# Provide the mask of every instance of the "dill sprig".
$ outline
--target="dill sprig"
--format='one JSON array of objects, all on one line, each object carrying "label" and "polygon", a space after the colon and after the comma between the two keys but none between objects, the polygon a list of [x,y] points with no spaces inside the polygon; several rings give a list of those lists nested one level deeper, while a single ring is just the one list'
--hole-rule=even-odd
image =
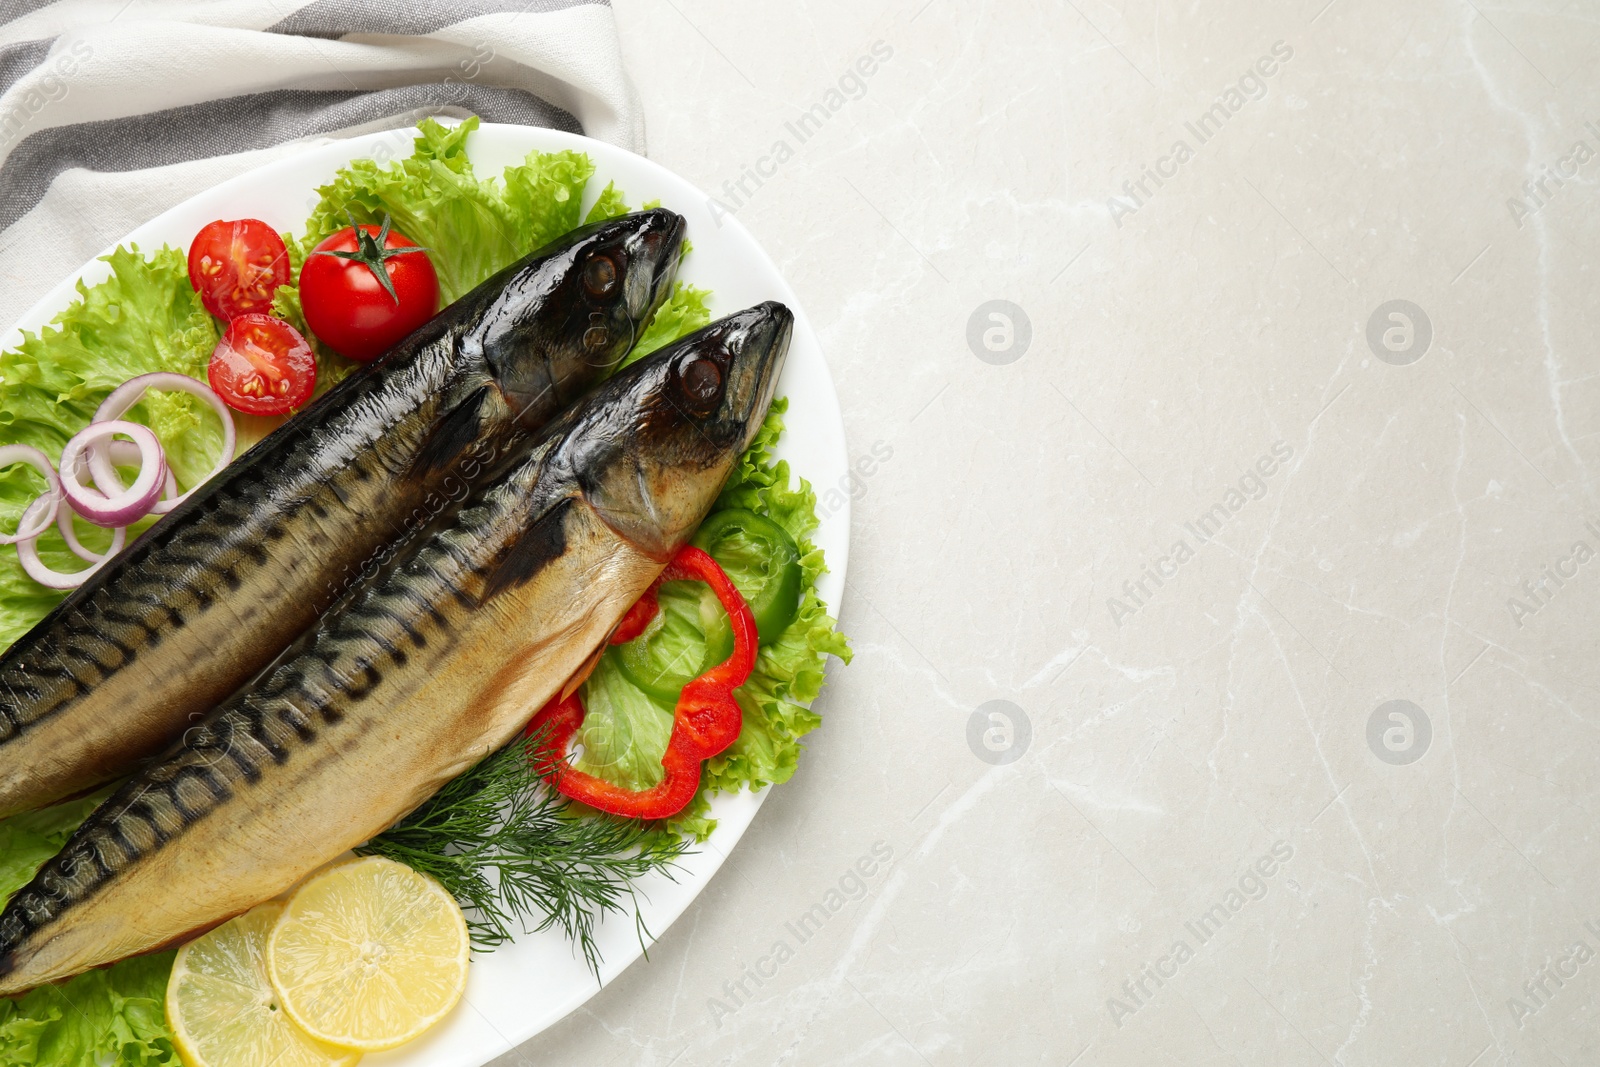
[{"label": "dill sprig", "polygon": [[[508,746],[457,777],[406,818],[356,851],[390,858],[438,880],[463,905],[474,947],[490,948],[513,938],[515,925],[528,932],[528,920],[538,916],[533,932],[559,927],[580,950],[598,981],[599,954],[593,938],[595,922],[608,912],[625,912],[635,903],[634,880],[656,870],[671,876],[689,843],[643,823],[591,812],[579,813],[548,785],[552,769],[545,747],[536,736]],[[635,919],[642,947],[649,934],[641,917]]]}]

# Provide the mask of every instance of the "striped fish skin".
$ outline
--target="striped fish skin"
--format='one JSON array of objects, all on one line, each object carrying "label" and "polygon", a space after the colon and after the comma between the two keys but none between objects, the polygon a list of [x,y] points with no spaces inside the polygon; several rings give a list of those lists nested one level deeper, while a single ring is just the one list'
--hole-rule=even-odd
[{"label": "striped fish skin", "polygon": [[358,370],[243,456],[155,526],[0,656],[0,816],[45,805],[119,777],[158,752],[283,651],[365,569],[432,514],[452,512],[469,488],[528,448],[531,434],[586,390],[621,357],[671,288],[685,223],[674,213],[657,209],[586,227],[511,266],[451,306],[381,360]]},{"label": "striped fish skin", "polygon": [[471,497],[451,522],[414,546],[378,579],[342,600],[267,673],[212,714],[177,747],[119,788],[0,913],[0,996],[170,943],[278,894],[319,866],[388,827],[472,764],[506,744],[606,639],[622,615],[698,525],[764,417],[787,346],[790,315],[781,305],[761,305],[629,366],[553,425],[525,461]]}]

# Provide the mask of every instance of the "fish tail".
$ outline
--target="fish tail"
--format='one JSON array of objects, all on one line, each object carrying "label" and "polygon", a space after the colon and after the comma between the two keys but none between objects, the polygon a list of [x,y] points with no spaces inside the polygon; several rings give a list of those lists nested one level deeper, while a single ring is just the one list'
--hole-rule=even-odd
[{"label": "fish tail", "polygon": [[9,900],[0,914],[0,980],[26,963],[35,940],[140,861],[160,850],[232,794],[231,782],[242,763],[252,762],[231,732],[208,725],[196,729],[180,757],[129,784],[102,803],[74,833],[62,850],[41,867],[33,879]]}]

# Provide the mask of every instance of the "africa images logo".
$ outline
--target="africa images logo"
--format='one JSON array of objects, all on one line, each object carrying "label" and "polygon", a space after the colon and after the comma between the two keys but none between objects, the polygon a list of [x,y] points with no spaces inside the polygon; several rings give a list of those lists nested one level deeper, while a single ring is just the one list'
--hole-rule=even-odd
[{"label": "africa images logo", "polygon": [[1166,183],[1178,177],[1183,167],[1196,157],[1198,149],[1217,137],[1231,119],[1249,104],[1265,98],[1269,90],[1268,80],[1295,56],[1294,48],[1280,39],[1272,45],[1269,53],[1259,57],[1234,84],[1227,86],[1215,99],[1212,105],[1193,120],[1184,122],[1184,128],[1194,140],[1194,144],[1181,137],[1151,166],[1142,165],[1139,178],[1123,182],[1121,195],[1107,198],[1107,210],[1118,228],[1122,228],[1124,216],[1135,214],[1149,203]]},{"label": "africa images logo", "polygon": [[895,858],[894,848],[880,838],[831,884],[817,901],[791,921],[784,922],[784,933],[774,940],[768,952],[754,960],[753,964],[739,963],[739,976],[725,980],[721,990],[723,997],[707,997],[707,1007],[712,1023],[720,1028],[724,1020],[750,1002],[768,981],[775,979],[783,966],[795,957],[801,948],[820,934],[831,918],[845,908],[847,903],[864,900],[878,884],[878,876],[889,870]]},{"label": "africa images logo", "polygon": [[1106,1006],[1113,1022],[1120,1029],[1124,1020],[1152,1001],[1164,986],[1178,977],[1183,967],[1196,958],[1199,950],[1216,938],[1230,921],[1250,904],[1264,899],[1270,891],[1270,880],[1286,866],[1296,853],[1293,846],[1282,840],[1273,843],[1268,851],[1246,866],[1244,873],[1213,903],[1192,920],[1184,922],[1184,935],[1174,938],[1166,952],[1125,980],[1120,987],[1121,996],[1108,997]]},{"label": "africa images logo", "polygon": [[[1546,564],[1530,579],[1524,577],[1517,590],[1519,594],[1508,598],[1507,605],[1510,618],[1519,628],[1523,628],[1527,619],[1537,614],[1554,600],[1565,586],[1584,573],[1581,568],[1596,556],[1595,550],[1583,539],[1573,541],[1565,554],[1556,556],[1550,563]],[[1600,525],[1591,520],[1582,529],[1600,543]]]},{"label": "africa images logo", "polygon": [[1271,478],[1295,455],[1292,446],[1280,440],[1241,473],[1235,486],[1226,487],[1219,500],[1191,521],[1182,524],[1186,534],[1173,543],[1166,553],[1143,565],[1137,577],[1123,581],[1120,595],[1108,597],[1106,603],[1113,622],[1120,628],[1127,617],[1135,615],[1152,601],[1159,589],[1177,578],[1183,565],[1196,557],[1197,549],[1215,539],[1250,502],[1264,498],[1269,492]]},{"label": "africa images logo", "polygon": [[706,203],[712,219],[720,229],[724,218],[735,214],[749,203],[759,189],[778,174],[780,169],[795,156],[798,149],[822,131],[825,125],[849,103],[863,98],[868,90],[868,82],[895,54],[892,46],[880,38],[870,46],[869,53],[858,56],[820,96],[794,120],[783,123],[786,136],[776,137],[767,152],[757,157],[753,163],[741,165],[739,177],[723,181],[720,198],[708,197]]}]

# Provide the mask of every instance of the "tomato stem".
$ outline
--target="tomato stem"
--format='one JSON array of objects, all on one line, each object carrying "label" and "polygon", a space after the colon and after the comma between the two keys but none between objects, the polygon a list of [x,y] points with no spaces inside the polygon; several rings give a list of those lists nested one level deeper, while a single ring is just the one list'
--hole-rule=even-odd
[{"label": "tomato stem", "polygon": [[312,255],[326,255],[364,264],[388,293],[395,304],[399,305],[399,298],[386,267],[386,260],[398,255],[429,251],[424,246],[385,247],[391,224],[391,216],[385,212],[380,230],[376,237],[356,222],[353,213],[347,208],[346,213],[357,241],[357,250],[350,251],[316,250]]}]

